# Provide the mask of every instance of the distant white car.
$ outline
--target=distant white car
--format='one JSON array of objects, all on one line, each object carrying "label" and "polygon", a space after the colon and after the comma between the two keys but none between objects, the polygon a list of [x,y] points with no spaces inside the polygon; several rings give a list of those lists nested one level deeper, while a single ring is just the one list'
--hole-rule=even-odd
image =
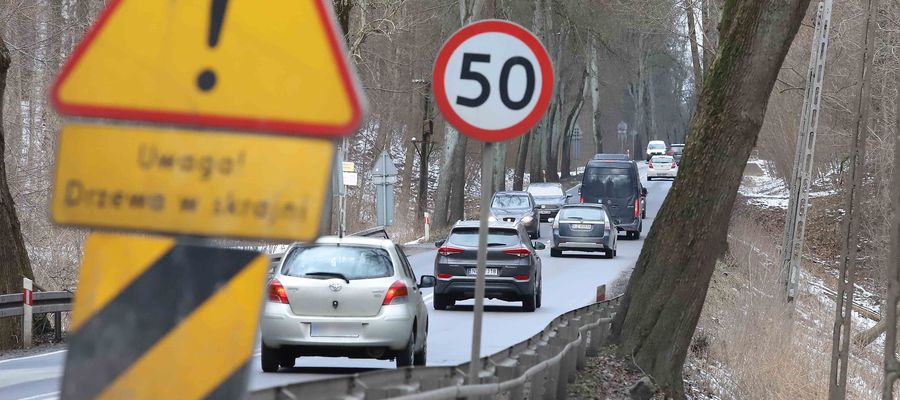
[{"label": "distant white car", "polygon": [[651,181],[655,178],[669,178],[676,179],[678,172],[678,166],[673,157],[671,156],[657,156],[652,157],[648,164],[647,180]]},{"label": "distant white car", "polygon": [[348,236],[343,238],[325,237],[311,243],[292,245],[285,254],[268,285],[268,294],[261,320],[261,365],[264,372],[275,372],[281,367],[293,367],[297,357],[306,356],[394,359],[397,366],[425,365],[428,327],[428,314],[420,289],[434,286],[436,278],[426,274],[417,283],[408,259],[400,248],[387,239]]},{"label": "distant white car", "polygon": [[659,140],[654,140],[649,142],[646,151],[646,159],[649,161],[653,156],[658,155],[666,155],[667,147],[666,142]]}]

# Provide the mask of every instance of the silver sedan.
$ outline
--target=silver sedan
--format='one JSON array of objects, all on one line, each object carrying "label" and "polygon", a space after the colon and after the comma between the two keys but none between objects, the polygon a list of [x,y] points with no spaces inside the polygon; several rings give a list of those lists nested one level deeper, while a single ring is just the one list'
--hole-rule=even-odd
[{"label": "silver sedan", "polygon": [[394,359],[398,367],[425,364],[428,323],[427,309],[419,289],[434,286],[436,278],[426,275],[417,283],[409,262],[401,249],[389,240],[358,237],[324,237],[312,244],[295,244],[287,251],[268,286],[268,294],[261,322],[262,344],[261,364],[264,372],[275,372],[281,367],[293,367],[297,357],[306,356]]}]

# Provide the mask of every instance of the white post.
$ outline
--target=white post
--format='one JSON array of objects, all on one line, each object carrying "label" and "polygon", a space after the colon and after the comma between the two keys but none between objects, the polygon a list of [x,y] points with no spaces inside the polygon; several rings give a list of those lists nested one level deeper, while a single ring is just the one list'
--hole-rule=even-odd
[{"label": "white post", "polygon": [[27,278],[23,278],[23,342],[26,349],[31,348],[32,344],[32,333],[33,317],[32,315],[33,281]]},{"label": "white post", "polygon": [[424,214],[424,242],[427,242],[426,243],[430,241],[430,213],[426,211]]}]

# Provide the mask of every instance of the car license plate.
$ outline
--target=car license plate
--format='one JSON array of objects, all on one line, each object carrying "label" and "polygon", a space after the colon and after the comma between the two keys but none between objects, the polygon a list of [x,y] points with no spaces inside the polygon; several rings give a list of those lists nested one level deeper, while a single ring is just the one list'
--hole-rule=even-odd
[{"label": "car license plate", "polygon": [[[499,268],[486,268],[485,271],[485,276],[499,276]],[[469,268],[467,271],[467,275],[472,276],[477,276],[477,268]]]},{"label": "car license plate", "polygon": [[589,224],[572,224],[571,227],[576,230],[591,230],[593,226]]},{"label": "car license plate", "polygon": [[357,323],[310,323],[310,337],[359,337],[361,329],[361,325]]}]

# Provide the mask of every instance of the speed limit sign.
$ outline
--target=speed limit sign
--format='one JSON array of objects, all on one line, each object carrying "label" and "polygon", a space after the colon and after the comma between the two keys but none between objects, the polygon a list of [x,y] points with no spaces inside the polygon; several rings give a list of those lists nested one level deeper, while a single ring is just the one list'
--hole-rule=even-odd
[{"label": "speed limit sign", "polygon": [[504,20],[483,20],[463,27],[447,40],[438,55],[433,72],[434,88],[436,103],[447,120],[463,134],[482,141],[491,142],[507,140],[523,134],[540,120],[549,105],[553,90],[553,67],[546,50],[536,37],[520,25]]}]

